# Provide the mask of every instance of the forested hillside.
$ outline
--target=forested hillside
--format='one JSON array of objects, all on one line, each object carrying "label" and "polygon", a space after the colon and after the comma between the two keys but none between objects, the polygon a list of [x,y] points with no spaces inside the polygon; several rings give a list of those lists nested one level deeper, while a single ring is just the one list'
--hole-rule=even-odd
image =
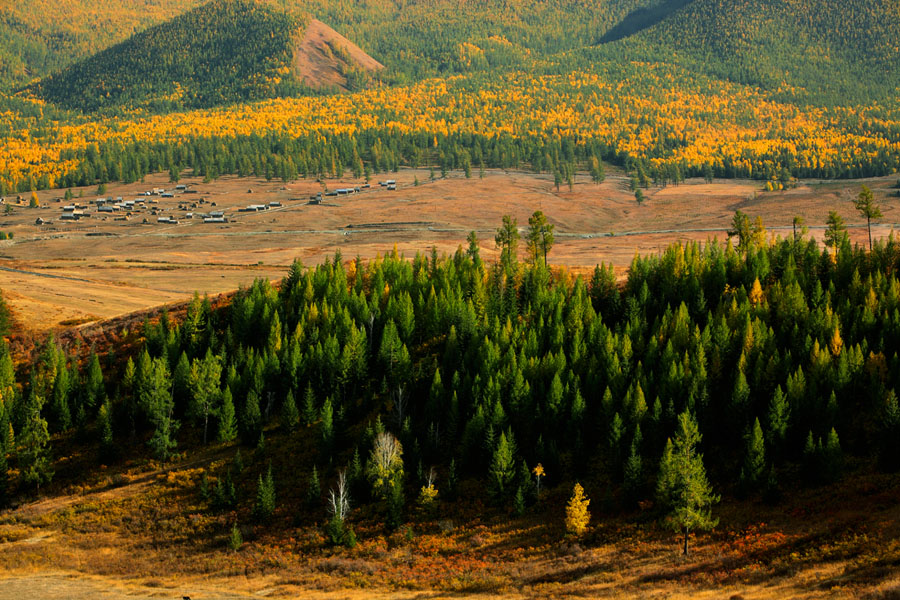
[{"label": "forested hillside", "polygon": [[[264,499],[275,484],[285,495],[321,501],[318,477],[331,482],[343,469],[356,506],[373,503],[390,527],[404,522],[419,489],[433,487],[427,502],[484,500],[486,490],[495,511],[524,510],[537,496],[531,469],[541,463],[546,487],[577,479],[592,489],[606,489],[616,506],[627,509],[648,498],[667,511],[673,452],[669,440],[698,428],[713,487],[719,492],[774,500],[798,484],[813,486],[838,481],[847,465],[879,464],[883,469],[897,469],[900,417],[895,390],[900,383],[900,247],[894,239],[876,243],[871,253],[850,245],[839,222],[831,226],[825,251],[801,234],[772,243],[761,221],[735,214],[736,245],[674,246],[658,256],[635,258],[623,289],[602,264],[587,280],[543,266],[553,242],[552,227],[536,212],[520,242],[515,222],[505,219],[496,236],[502,261],[485,265],[474,232],[453,256],[417,255],[412,261],[393,254],[367,264],[335,259],[310,270],[295,262],[278,287],[261,280],[237,293],[229,307],[217,311],[197,296],[180,323],[164,316],[128,336],[123,346],[81,361],[50,336],[31,364],[13,365],[4,343],[0,360],[0,418],[3,498],[15,497],[53,480],[55,445],[72,437],[101,463],[145,454],[164,461],[183,447],[238,443],[260,449],[280,430],[291,439],[309,440],[315,450],[302,465],[276,451],[269,455],[282,467],[267,476],[261,463],[258,495],[236,486],[227,467],[208,480],[209,511],[237,509],[262,521],[282,509]],[[385,443],[393,448],[389,463],[378,462]],[[347,541],[332,530],[335,544]]]},{"label": "forested hillside", "polygon": [[[689,176],[744,177],[786,183],[793,177],[850,178],[892,174],[900,167],[900,53],[891,32],[898,29],[898,0],[838,3],[809,0],[786,3],[751,0],[725,5],[706,0],[644,4],[624,0],[592,7],[576,1],[524,2],[511,11],[491,1],[463,10],[441,0],[405,4],[311,2],[300,7],[339,29],[386,65],[373,87],[347,96],[281,98],[216,110],[176,111],[181,107],[203,107],[304,93],[290,72],[291,36],[299,20],[274,3],[216,0],[211,4],[151,30],[38,83],[31,91],[71,108],[102,113],[77,117],[28,98],[2,101],[10,109],[0,113],[0,194],[116,180],[132,181],[155,169],[190,168],[206,178],[234,172],[292,179],[313,174],[339,176],[346,167],[358,174],[409,164],[445,169],[514,166],[550,173],[563,182],[605,160],[625,168],[635,187],[677,182]],[[597,43],[604,35],[646,5],[667,14],[658,24],[614,42]],[[369,78],[351,68],[341,76],[366,89]],[[322,43],[321,50],[335,59],[342,52]]]},{"label": "forested hillside", "polygon": [[851,102],[881,101],[895,95],[900,84],[900,2],[896,0],[850,0],[839,2],[823,0],[798,0],[791,2],[768,0],[697,0],[638,36],[640,45],[669,47],[699,59],[698,67],[713,75],[774,90],[788,88],[791,97],[815,103],[845,104]]},{"label": "forested hillside", "polygon": [[255,100],[294,92],[299,85],[290,75],[294,45],[305,24],[302,19],[289,13],[272,10],[260,3],[241,0],[213,0],[164,24],[136,35],[124,42],[43,80],[31,89],[33,93],[65,107],[91,111],[110,105],[146,106],[155,110],[173,110]]},{"label": "forested hillside", "polygon": [[14,89],[100,51],[117,42],[124,40],[138,32],[169,19],[201,3],[201,0],[67,0],[63,2],[48,0],[30,0],[24,1],[8,0],[0,3],[0,91]]}]

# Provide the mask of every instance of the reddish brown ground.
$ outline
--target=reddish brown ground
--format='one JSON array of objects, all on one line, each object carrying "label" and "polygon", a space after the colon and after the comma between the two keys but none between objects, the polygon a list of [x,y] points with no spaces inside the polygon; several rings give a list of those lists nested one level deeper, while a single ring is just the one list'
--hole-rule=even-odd
[{"label": "reddish brown ground", "polygon": [[[375,72],[385,68],[382,64],[367,54],[354,43],[317,19],[312,19],[303,34],[303,38],[296,48],[293,61],[293,65],[298,77],[304,84],[314,88],[347,87],[347,78],[341,73],[345,67],[357,67],[369,72]],[[333,48],[344,48],[351,59],[350,65],[334,54]]]},{"label": "reddish brown ground", "polygon": [[[0,230],[15,233],[13,241],[0,241],[0,267],[18,269],[24,272],[0,271],[0,286],[22,322],[33,329],[106,318],[189,297],[195,291],[212,294],[237,288],[257,277],[280,278],[295,257],[313,265],[340,250],[345,258],[370,258],[390,252],[394,245],[408,257],[436,246],[440,252],[453,253],[471,230],[477,231],[485,257],[496,257],[492,236],[504,213],[513,215],[524,228],[532,211],[542,209],[556,226],[556,243],[550,255],[551,263],[586,271],[601,262],[612,263],[623,273],[635,254],[655,253],[675,241],[723,239],[736,209],[762,218],[773,235],[788,235],[794,215],[803,215],[814,237],[820,240],[829,210],[837,210],[852,227],[850,231],[853,241],[863,242],[867,236],[850,199],[856,195],[862,182],[807,183],[787,192],[762,192],[757,181],[691,181],[680,186],[648,190],[646,203],[638,207],[622,173],[613,172],[601,186],[580,175],[571,191],[565,185],[557,192],[550,176],[518,172],[488,171],[483,178],[464,179],[459,173],[431,183],[428,169],[403,169],[399,173],[376,176],[370,189],[356,195],[326,199],[324,206],[307,205],[308,197],[324,186],[309,179],[286,184],[228,177],[209,183],[187,180],[200,193],[159,200],[164,215],[182,215],[177,203],[204,197],[235,219],[226,225],[205,224],[196,219],[176,225],[158,225],[155,217],[147,216],[151,224],[141,224],[144,213],[127,222],[94,218],[70,224],[57,221],[63,204],[53,200],[63,194],[58,190],[38,193],[45,208],[16,207],[12,216],[0,216]],[[900,200],[887,195],[897,177],[866,181],[882,203],[883,219],[873,232],[876,237],[887,235],[900,218]],[[155,187],[174,187],[160,174],[135,185],[110,184],[106,196],[134,198],[136,193]],[[252,203],[267,203],[276,199],[285,206],[262,213],[239,213],[235,210]],[[362,184],[361,180],[326,181],[329,189]],[[396,192],[379,187],[377,180],[397,179]],[[84,194],[83,203],[95,197],[95,188],[74,191]],[[34,226],[37,216],[54,221],[51,225]]]}]

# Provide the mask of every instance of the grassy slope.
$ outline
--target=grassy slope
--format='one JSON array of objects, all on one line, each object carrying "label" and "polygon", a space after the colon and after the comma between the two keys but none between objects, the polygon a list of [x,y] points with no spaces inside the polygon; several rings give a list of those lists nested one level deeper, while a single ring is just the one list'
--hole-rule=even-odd
[{"label": "grassy slope", "polygon": [[[798,490],[776,505],[726,499],[716,512],[722,522],[714,532],[696,537],[690,557],[680,557],[677,535],[657,525],[650,511],[622,514],[610,510],[603,489],[588,489],[593,517],[589,532],[577,542],[563,538],[562,520],[571,481],[544,491],[541,502],[520,519],[484,509],[477,503],[442,503],[436,516],[410,513],[408,524],[397,531],[385,531],[372,507],[356,508],[350,518],[361,542],[354,550],[329,548],[320,527],[326,520],[325,509],[304,507],[306,473],[295,466],[309,463],[319,436],[314,426],[289,436],[270,428],[265,451],[242,449],[244,469],[238,480],[240,503],[235,511],[215,511],[198,494],[198,482],[205,471],[213,482],[232,462],[235,446],[188,449],[184,458],[164,467],[138,459],[97,470],[93,457],[63,443],[59,451],[70,457],[57,465],[58,479],[42,499],[0,514],[0,574],[5,578],[43,572],[75,573],[75,579],[98,576],[133,586],[204,590],[209,597],[269,588],[278,596],[294,597],[351,596],[356,589],[415,597],[417,589],[507,597],[671,597],[826,598],[872,592],[876,600],[884,590],[899,590],[895,566],[900,563],[900,515],[896,501],[898,478],[859,470],[831,489]],[[272,523],[259,525],[251,517],[256,478],[271,460],[275,469],[279,507]],[[245,544],[237,554],[226,549],[225,537],[235,521],[243,527]],[[334,472],[320,468],[323,489],[332,484]]]}]

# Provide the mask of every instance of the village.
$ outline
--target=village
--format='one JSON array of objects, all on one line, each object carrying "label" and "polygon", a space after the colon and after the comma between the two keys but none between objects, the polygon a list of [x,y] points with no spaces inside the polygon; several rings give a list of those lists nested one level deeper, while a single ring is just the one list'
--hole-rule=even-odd
[{"label": "village", "polygon": [[[240,213],[258,213],[301,205],[319,206],[328,204],[331,198],[344,197],[373,190],[371,184],[365,183],[353,186],[315,192],[309,195],[291,195],[287,198],[247,204],[229,204],[226,208],[220,207],[218,201],[199,196],[200,191],[194,185],[178,184],[172,188],[154,187],[148,190],[136,192],[134,199],[127,199],[123,196],[102,196],[89,200],[82,198],[67,200],[63,197],[54,197],[43,202],[33,199],[27,203],[21,194],[14,198],[0,198],[0,215],[7,216],[13,215],[16,209],[35,209],[43,211],[61,211],[52,216],[42,214],[34,219],[33,225],[44,231],[60,231],[69,230],[66,226],[74,223],[97,224],[112,221],[140,225],[226,224],[240,219]],[[390,191],[397,191],[397,181],[392,179],[378,182],[378,187]],[[278,191],[289,192],[288,188],[282,187]],[[207,195],[217,193],[212,188]],[[252,187],[246,194],[253,194]],[[53,205],[63,204],[61,208]]]}]

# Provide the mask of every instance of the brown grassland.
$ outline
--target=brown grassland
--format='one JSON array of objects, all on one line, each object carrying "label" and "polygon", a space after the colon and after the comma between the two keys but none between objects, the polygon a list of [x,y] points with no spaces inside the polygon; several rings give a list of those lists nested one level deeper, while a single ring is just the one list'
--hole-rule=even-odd
[{"label": "brown grassland", "polygon": [[[164,467],[149,461],[129,461],[117,469],[100,469],[86,479],[78,475],[92,458],[75,453],[58,465],[58,479],[45,497],[0,514],[0,598],[20,598],[24,590],[41,598],[181,597],[204,598],[444,598],[448,597],[553,598],[647,597],[652,598],[895,598],[900,589],[900,508],[895,501],[900,488],[897,478],[859,469],[838,486],[793,492],[777,506],[726,499],[716,512],[722,523],[713,532],[694,538],[692,554],[682,558],[678,536],[660,527],[650,514],[607,512],[614,501],[600,489],[588,489],[593,519],[587,534],[576,540],[565,538],[562,511],[567,485],[545,492],[540,503],[520,519],[500,514],[484,518],[481,504],[442,504],[437,516],[412,515],[409,523],[393,533],[384,529],[369,507],[356,511],[351,518],[360,540],[354,549],[328,547],[322,529],[324,511],[305,510],[299,486],[281,485],[276,519],[267,526],[242,525],[244,544],[237,552],[227,549],[226,538],[233,522],[250,523],[248,492],[256,469],[247,467],[241,480],[244,499],[236,512],[212,513],[197,492],[202,472],[216,473],[229,464],[234,447],[189,448],[181,459]],[[281,481],[302,475],[289,469],[294,460],[300,465],[317,439],[313,428],[288,437],[272,428],[267,447],[278,447],[278,452],[243,450],[253,464],[272,459]]]},{"label": "brown grassland", "polygon": [[[674,241],[724,239],[735,210],[762,217],[771,235],[789,235],[794,215],[803,215],[813,237],[821,238],[828,212],[836,209],[850,226],[851,239],[862,243],[866,237],[864,223],[851,204],[863,182],[874,189],[885,217],[872,229],[875,237],[887,236],[900,218],[900,200],[887,196],[896,177],[859,181],[805,182],[787,191],[763,192],[759,182],[744,180],[689,181],[681,185],[647,190],[645,204],[638,206],[623,174],[612,169],[604,184],[597,185],[581,174],[571,190],[564,184],[557,192],[551,176],[519,172],[487,171],[483,178],[452,173],[448,178],[429,181],[429,170],[406,169],[379,178],[398,180],[398,190],[389,192],[372,179],[372,188],[352,196],[326,197],[322,206],[307,205],[309,196],[325,188],[311,179],[287,183],[228,177],[206,184],[194,179],[183,180],[199,193],[159,200],[160,215],[179,217],[179,225],[158,225],[155,216],[140,212],[127,222],[92,217],[76,223],[60,222],[63,190],[37,192],[42,208],[15,206],[11,215],[0,214],[0,231],[14,233],[13,240],[0,241],[0,286],[24,328],[34,330],[92,322],[187,298],[194,292],[215,294],[235,289],[257,277],[280,278],[295,257],[313,265],[340,250],[345,260],[376,257],[396,249],[408,256],[436,247],[439,252],[453,253],[471,230],[477,231],[485,256],[494,257],[493,235],[504,214],[512,214],[523,227],[532,211],[542,210],[556,227],[556,243],[549,258],[552,264],[584,273],[601,262],[611,263],[623,274],[635,254],[655,253]],[[214,202],[233,219],[227,224],[203,224],[200,219],[185,220],[177,205],[201,198]],[[132,185],[110,184],[105,196],[129,198],[154,187],[173,187],[162,174]],[[238,213],[237,208],[280,200],[283,207],[260,213]],[[72,191],[84,205],[95,197],[95,187]],[[363,184],[361,180],[326,180],[329,189]],[[35,226],[38,216],[53,223]],[[205,204],[193,211],[211,210]]]}]

